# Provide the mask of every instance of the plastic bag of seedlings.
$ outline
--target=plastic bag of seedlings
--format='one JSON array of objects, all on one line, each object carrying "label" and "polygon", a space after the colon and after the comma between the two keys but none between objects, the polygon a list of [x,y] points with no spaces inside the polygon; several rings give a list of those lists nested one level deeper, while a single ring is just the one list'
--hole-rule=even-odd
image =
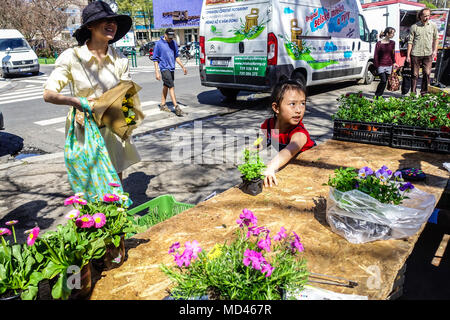
[{"label": "plastic bag of seedlings", "polygon": [[369,242],[377,240],[400,239],[412,236],[418,232],[421,227],[430,217],[434,209],[436,202],[434,195],[426,193],[416,188],[415,188],[408,193],[408,198],[402,201],[401,205],[385,204],[366,194],[356,189],[346,192],[342,192],[334,188],[330,188],[326,211],[326,218],[333,231],[346,239],[350,242],[356,244]]}]

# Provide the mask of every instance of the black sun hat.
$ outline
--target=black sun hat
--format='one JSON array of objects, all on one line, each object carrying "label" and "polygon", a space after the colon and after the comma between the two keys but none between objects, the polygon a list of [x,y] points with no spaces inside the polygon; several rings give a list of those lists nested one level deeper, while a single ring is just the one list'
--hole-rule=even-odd
[{"label": "black sun hat", "polygon": [[82,25],[74,32],[73,37],[75,37],[79,45],[83,45],[91,36],[91,31],[86,27],[91,23],[102,19],[109,18],[114,18],[117,22],[117,31],[114,38],[108,42],[113,43],[119,40],[124,36],[125,36],[130,29],[132,25],[132,20],[130,16],[126,15],[121,15],[117,14],[112,10],[108,4],[102,1],[94,1],[85,7],[82,12]]}]

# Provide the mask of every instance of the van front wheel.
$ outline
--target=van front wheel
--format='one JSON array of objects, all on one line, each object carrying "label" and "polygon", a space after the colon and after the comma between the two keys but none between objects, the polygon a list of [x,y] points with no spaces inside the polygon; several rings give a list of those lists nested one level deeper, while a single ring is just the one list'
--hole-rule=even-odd
[{"label": "van front wheel", "polygon": [[238,89],[224,88],[218,88],[222,95],[225,96],[225,102],[231,102],[236,101],[236,98],[239,92],[239,90]]},{"label": "van front wheel", "polygon": [[371,84],[373,81],[375,77],[369,70],[370,66],[374,64],[372,62],[368,62],[368,63],[365,70],[364,77],[361,79],[359,83],[361,83],[367,85]]}]

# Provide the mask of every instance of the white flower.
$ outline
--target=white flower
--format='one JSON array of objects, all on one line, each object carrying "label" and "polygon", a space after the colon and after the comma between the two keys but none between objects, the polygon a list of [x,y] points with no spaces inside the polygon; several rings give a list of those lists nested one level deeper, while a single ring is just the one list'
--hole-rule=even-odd
[{"label": "white flower", "polygon": [[121,200],[126,201],[130,198],[126,195],[122,195],[120,196]]},{"label": "white flower", "polygon": [[122,212],[126,211],[125,210],[124,208],[117,208],[117,211]]}]

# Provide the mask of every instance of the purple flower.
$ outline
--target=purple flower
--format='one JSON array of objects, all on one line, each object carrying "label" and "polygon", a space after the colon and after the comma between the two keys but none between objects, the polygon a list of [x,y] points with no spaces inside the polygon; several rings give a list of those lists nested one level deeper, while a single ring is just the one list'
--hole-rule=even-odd
[{"label": "purple flower", "polygon": [[245,266],[249,266],[251,262],[253,268],[257,270],[260,270],[261,268],[261,260],[265,258],[263,258],[261,253],[253,250],[247,249],[244,253],[244,257],[243,262]]},{"label": "purple flower", "polygon": [[414,186],[409,182],[406,183],[401,185],[399,188],[400,191],[406,191],[404,190],[414,189]]},{"label": "purple flower", "polygon": [[267,277],[271,276],[272,273],[274,269],[274,267],[272,267],[269,263],[265,262],[262,267],[261,269],[261,273],[263,274],[266,273],[265,277]]},{"label": "purple flower", "polygon": [[267,228],[263,227],[252,226],[248,228],[247,237],[248,238],[250,238],[251,235],[256,236],[263,232],[269,233],[270,232]]},{"label": "purple flower", "polygon": [[187,267],[190,265],[191,261],[191,254],[192,252],[188,250],[185,250],[181,255],[177,253],[177,254],[174,255],[174,257],[176,264],[180,267],[184,266],[183,265]]},{"label": "purple flower", "polygon": [[368,176],[373,174],[373,170],[370,168],[366,166],[362,168],[361,168],[358,173],[359,177],[363,179],[364,179]]},{"label": "purple flower", "polygon": [[266,250],[268,252],[272,251],[271,250],[270,248],[271,244],[271,237],[270,239],[269,235],[266,235],[265,239],[261,239],[258,243],[257,245],[259,249]]},{"label": "purple flower", "polygon": [[402,180],[402,178],[403,180],[402,175],[401,171],[396,171],[394,174],[394,180]]},{"label": "purple flower", "polygon": [[238,219],[237,218],[236,223],[240,225],[238,226],[242,228],[244,224],[248,227],[251,223],[252,224],[255,226],[257,225],[257,219],[253,212],[247,209],[243,209],[242,214],[239,215],[240,219]]},{"label": "purple flower", "polygon": [[279,241],[287,237],[286,230],[284,227],[281,227],[280,230],[273,238],[274,241]]},{"label": "purple flower", "polygon": [[170,247],[170,248],[168,252],[170,254],[176,252],[174,251],[180,248],[180,243],[178,242],[173,243]]},{"label": "purple flower", "polygon": [[202,251],[202,249],[199,245],[197,240],[193,240],[192,243],[188,241],[185,244],[186,251],[187,250],[191,252],[191,255],[193,259],[196,259],[198,255],[198,253]]},{"label": "purple flower", "polygon": [[376,176],[380,181],[385,182],[389,180],[390,176],[388,172],[383,168],[386,166],[384,166],[375,172]]},{"label": "purple flower", "polygon": [[296,251],[294,250],[298,250],[298,252],[303,252],[304,250],[304,248],[301,242],[300,243],[300,238],[293,230],[294,238],[294,242],[293,240],[290,244],[293,253],[294,252]]}]

